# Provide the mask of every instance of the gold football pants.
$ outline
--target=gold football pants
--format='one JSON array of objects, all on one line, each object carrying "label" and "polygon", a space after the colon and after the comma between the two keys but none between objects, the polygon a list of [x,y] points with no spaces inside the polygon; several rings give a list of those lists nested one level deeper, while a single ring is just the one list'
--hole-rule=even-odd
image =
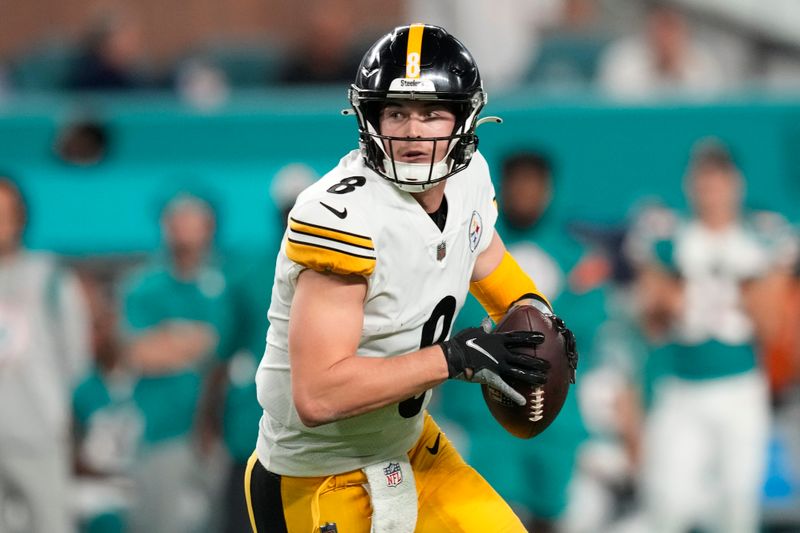
[{"label": "gold football pants", "polygon": [[[464,532],[487,533],[526,532],[525,528],[506,503],[473,468],[467,465],[430,416],[426,413],[422,435],[409,453],[415,477],[418,496],[418,519],[415,533],[449,533]],[[281,476],[267,471],[258,461],[255,452],[250,458],[245,476],[245,493],[254,533],[312,533],[320,531],[320,525],[335,522],[338,533],[370,533],[371,505],[365,486],[367,482],[365,474],[360,470],[324,477],[299,477]]]}]

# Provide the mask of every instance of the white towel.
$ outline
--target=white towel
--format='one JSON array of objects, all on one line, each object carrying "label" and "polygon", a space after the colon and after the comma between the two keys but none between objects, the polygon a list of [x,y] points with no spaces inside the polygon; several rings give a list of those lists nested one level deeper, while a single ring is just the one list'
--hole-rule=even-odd
[{"label": "white towel", "polygon": [[367,477],[373,512],[371,533],[413,533],[416,527],[417,515],[417,494],[415,480],[409,459],[404,455],[368,466],[363,469]]}]

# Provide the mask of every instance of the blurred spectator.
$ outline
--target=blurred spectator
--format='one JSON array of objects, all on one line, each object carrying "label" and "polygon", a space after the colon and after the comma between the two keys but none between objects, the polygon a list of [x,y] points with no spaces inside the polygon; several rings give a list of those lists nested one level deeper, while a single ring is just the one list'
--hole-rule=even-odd
[{"label": "blurred spectator", "polygon": [[84,299],[77,279],[48,255],[26,251],[20,242],[27,220],[27,207],[17,185],[6,175],[0,175],[0,311],[0,442],[0,531],[24,531],[34,533],[57,533],[74,531],[69,482],[71,468],[70,437],[70,396],[75,382],[83,373],[89,358],[89,327]]},{"label": "blurred spectator", "polygon": [[288,222],[288,216],[290,211],[293,206],[298,195],[306,188],[318,180],[319,176],[312,168],[303,163],[290,163],[281,168],[276,174],[272,181],[270,191],[270,195],[273,201],[280,211],[281,237]]},{"label": "blurred spectator", "polygon": [[[545,532],[557,530],[568,504],[568,490],[574,470],[578,449],[586,434],[573,386],[560,413],[548,429],[531,441],[521,441],[510,436],[496,423],[474,413],[486,413],[482,398],[459,384],[444,384],[445,390],[438,396],[440,412],[461,431],[451,432],[456,436],[463,431],[465,439],[462,449],[469,461],[515,509],[531,531]],[[499,218],[496,226],[507,247],[525,271],[536,275],[538,288],[550,299],[557,314],[567,317],[577,337],[582,359],[578,378],[591,364],[594,331],[602,316],[602,294],[597,289],[604,276],[577,274],[587,257],[580,243],[565,235],[563,225],[551,208],[554,190],[551,164],[547,157],[533,150],[512,154],[503,161],[500,182]],[[456,320],[456,330],[464,324],[479,323],[486,313],[470,296]],[[496,450],[503,450],[504,461],[498,463]]]},{"label": "blurred spectator", "polygon": [[90,166],[101,162],[107,154],[109,141],[109,134],[107,128],[100,122],[90,119],[81,119],[66,124],[58,133],[54,148],[57,156],[63,161],[70,164],[81,166]]},{"label": "blurred spectator", "polygon": [[702,96],[713,94],[725,88],[726,78],[720,62],[710,51],[692,36],[686,19],[680,11],[661,3],[654,3],[648,10],[643,33],[624,38],[612,44],[602,57],[598,75],[600,88],[617,97],[636,99],[658,97],[678,93],[684,93]]},{"label": "blurred spectator", "polygon": [[130,12],[121,10],[103,13],[93,20],[84,38],[82,53],[74,65],[69,84],[70,88],[78,90],[125,90],[142,88],[146,83],[139,69],[143,54],[143,39],[140,21]]},{"label": "blurred spectator", "polygon": [[137,402],[137,377],[125,365],[123,349],[119,336],[118,313],[109,288],[91,276],[84,276],[82,280],[91,312],[93,351],[95,358],[92,368],[76,388],[73,397],[73,413],[75,421],[75,462],[76,484],[74,498],[80,519],[81,531],[88,533],[121,533],[129,530],[127,524],[135,496],[131,474],[136,467],[144,428],[143,413]]},{"label": "blurred spectator", "polygon": [[227,101],[230,93],[230,84],[224,72],[210,62],[197,58],[186,61],[181,65],[176,78],[176,89],[181,99],[200,109],[210,109],[218,107]]},{"label": "blurred spectator", "polygon": [[356,51],[357,26],[354,22],[353,4],[345,0],[328,1],[324,0],[310,0],[305,15],[305,22],[299,42],[285,64],[279,82],[292,84],[330,83],[351,82],[360,62],[361,57]]},{"label": "blurred spectator", "polygon": [[601,55],[610,40],[609,31],[601,17],[599,2],[595,0],[562,0],[561,10],[553,25],[543,30],[537,54],[526,76],[526,80],[538,86],[553,89],[587,89],[594,83]]},{"label": "blurred spectator", "polygon": [[644,416],[651,403],[653,384],[666,373],[667,355],[662,348],[644,334],[641,328],[641,310],[637,309],[633,298],[635,269],[624,249],[632,230],[661,235],[673,216],[659,203],[648,199],[641,205],[635,206],[630,220],[622,227],[590,226],[587,222],[573,225],[580,238],[598,244],[609,256],[613,282],[607,288],[605,296],[606,315],[599,325],[592,348],[595,366],[583,371],[579,395],[580,408],[590,435],[589,440],[581,447],[578,470],[571,485],[570,504],[565,521],[565,531],[572,533],[594,533],[598,531],[613,533],[648,531],[639,500],[637,481],[641,463],[641,436]]},{"label": "blurred spectator", "polygon": [[211,516],[209,500],[217,488],[207,486],[215,463],[210,459],[219,430],[221,374],[212,371],[230,354],[229,341],[234,317],[229,287],[225,276],[213,255],[212,245],[215,232],[215,214],[209,202],[195,195],[183,192],[171,199],[163,211],[161,221],[167,254],[125,281],[123,295],[123,329],[127,345],[128,364],[142,375],[137,386],[137,402],[143,411],[144,425],[144,448],[134,473],[137,490],[137,505],[131,515],[133,531],[149,532],[160,531],[178,533],[208,529]]},{"label": "blurred spectator", "polygon": [[[560,15],[562,0],[496,0],[489,2],[482,0],[441,0],[434,2],[427,0],[408,0],[408,20],[443,26],[451,33],[459,36],[481,66],[480,72],[484,83],[491,91],[500,91],[512,88],[521,82],[537,52],[540,29],[552,24]],[[502,52],[498,53],[500,40],[502,43]]]},{"label": "blurred spectator", "polygon": [[705,141],[695,148],[684,187],[693,213],[688,220],[677,219],[670,229],[638,247],[642,254],[639,294],[643,318],[654,322],[647,328],[669,343],[672,375],[663,379],[656,389],[643,443],[643,497],[650,522],[648,531],[683,532],[699,527],[716,531],[737,532],[758,532],[760,495],[766,461],[769,426],[769,408],[765,379],[759,368],[753,343],[759,318],[747,313],[747,299],[762,297],[762,284],[773,276],[787,274],[796,257],[797,245],[781,215],[766,212],[746,213],[743,208],[744,181],[728,151],[716,141]]},{"label": "blurred spectator", "polygon": [[299,193],[318,179],[318,175],[309,167],[301,163],[291,163],[282,168],[273,179],[270,195],[278,210],[276,219],[270,218],[269,223],[278,229],[274,233],[278,238],[265,249],[240,257],[234,266],[236,271],[230,276],[232,293],[235,300],[235,319],[234,342],[237,348],[227,368],[227,384],[223,420],[223,439],[232,460],[226,486],[224,503],[225,533],[248,533],[252,532],[246,504],[243,481],[248,460],[253,453],[258,431],[258,424],[263,411],[257,400],[255,378],[257,368],[265,349],[268,309],[274,276],[276,259],[288,218],[288,213]]}]

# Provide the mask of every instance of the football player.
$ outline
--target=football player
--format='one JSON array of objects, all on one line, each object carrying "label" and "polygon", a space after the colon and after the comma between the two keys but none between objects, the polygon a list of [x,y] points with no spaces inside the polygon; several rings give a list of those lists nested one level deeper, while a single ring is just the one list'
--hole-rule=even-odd
[{"label": "football player", "polygon": [[425,410],[432,388],[449,378],[489,384],[522,406],[526,400],[507,384],[510,379],[540,385],[547,381],[548,363],[516,354],[515,349],[540,344],[544,336],[539,332],[489,333],[482,328],[465,329],[448,339],[451,323],[470,290],[496,322],[512,305],[529,304],[551,314],[550,305],[509,254],[493,228],[497,214],[487,162],[476,149],[478,116],[486,101],[477,67],[466,47],[440,27],[416,24],[400,27],[378,40],[365,54],[349,92],[351,110],[358,122],[361,148],[346,155],[333,170],[301,194],[292,210],[278,259],[270,309],[266,351],[256,377],[259,400],[264,409],[256,448],[245,475],[246,494],[254,532],[332,531],[356,532],[526,531],[511,509],[459,455]]},{"label": "football player", "polygon": [[661,341],[670,355],[667,373],[659,379],[646,423],[642,451],[642,488],[644,508],[650,521],[648,531],[668,533],[688,531],[700,527],[708,531],[753,532],[760,530],[760,505],[769,436],[770,416],[767,388],[756,350],[757,326],[775,313],[774,307],[750,308],[751,298],[764,302],[762,290],[773,278],[788,275],[797,258],[797,242],[786,219],[774,212],[746,210],[744,203],[745,180],[727,147],[715,139],[702,139],[693,152],[683,187],[693,216],[664,218],[660,234],[641,235],[631,244],[637,248],[641,280],[639,297],[652,332],[661,332]]}]

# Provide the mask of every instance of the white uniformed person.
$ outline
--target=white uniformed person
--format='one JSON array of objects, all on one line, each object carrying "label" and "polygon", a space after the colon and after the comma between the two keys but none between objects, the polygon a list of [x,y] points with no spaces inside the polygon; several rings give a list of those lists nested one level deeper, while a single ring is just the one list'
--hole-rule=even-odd
[{"label": "white uniformed person", "polygon": [[698,527],[727,532],[756,532],[759,527],[759,498],[765,470],[770,416],[766,382],[759,366],[755,343],[757,323],[765,321],[748,306],[772,276],[788,273],[796,258],[797,244],[785,220],[778,213],[746,211],[743,206],[744,180],[726,148],[714,140],[703,140],[695,150],[684,185],[693,216],[674,219],[664,234],[632,243],[641,253],[643,275],[660,276],[669,297],[657,297],[653,280],[641,286],[646,289],[641,299],[663,306],[670,298],[675,301],[666,313],[671,317],[664,335],[672,357],[669,374],[659,381],[647,422],[643,451],[643,496],[650,521],[649,531],[668,533],[688,531]]},{"label": "white uniformed person", "polygon": [[[522,406],[526,400],[503,381],[513,379],[539,385],[547,382],[547,362],[514,354],[515,348],[540,344],[544,336],[537,332],[494,334],[470,327],[447,340],[453,318],[471,289],[496,322],[512,305],[529,304],[551,313],[549,304],[505,249],[493,226],[497,215],[487,163],[476,149],[475,126],[485,98],[477,68],[466,48],[442,28],[417,24],[398,28],[375,43],[364,56],[349,96],[359,124],[361,149],[347,154],[332,171],[298,197],[278,256],[265,353],[255,379],[263,411],[256,450],[248,466],[245,483],[254,532],[335,530],[350,533],[373,531],[525,531],[511,509],[459,455],[425,411],[432,387],[450,378],[490,384]],[[573,367],[577,357],[569,342]]]}]

